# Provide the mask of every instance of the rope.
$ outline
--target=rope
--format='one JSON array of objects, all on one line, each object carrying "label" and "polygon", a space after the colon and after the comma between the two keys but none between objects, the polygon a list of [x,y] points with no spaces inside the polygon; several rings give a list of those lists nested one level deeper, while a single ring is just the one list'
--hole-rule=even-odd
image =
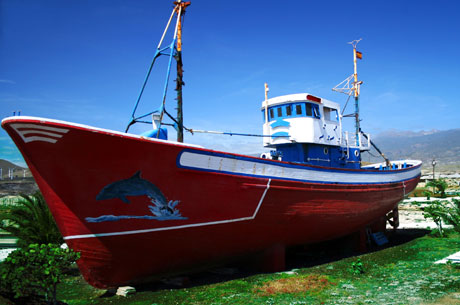
[{"label": "rope", "polygon": [[351,96],[350,94],[347,99],[346,103],[343,109],[342,110],[342,117],[344,113],[348,103]]},{"label": "rope", "polygon": [[376,158],[378,158],[382,156],[372,154],[370,151],[364,151],[366,152],[372,156]]},{"label": "rope", "polygon": [[258,137],[271,137],[275,138],[280,137],[288,138],[288,136],[284,136],[268,135],[253,134],[239,133],[227,132],[215,131],[199,130],[193,129],[189,129],[184,127],[184,129],[185,129],[193,134],[194,133],[202,133],[217,134],[221,135],[238,136]]}]

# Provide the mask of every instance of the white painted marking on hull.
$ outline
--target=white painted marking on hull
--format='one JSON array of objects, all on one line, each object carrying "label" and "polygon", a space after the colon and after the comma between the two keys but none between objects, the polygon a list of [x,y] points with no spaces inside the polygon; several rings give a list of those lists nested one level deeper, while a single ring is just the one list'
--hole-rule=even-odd
[{"label": "white painted marking on hull", "polygon": [[266,187],[252,216],[240,218],[209,222],[201,223],[190,224],[178,226],[157,228],[153,229],[136,230],[130,231],[115,232],[105,233],[92,234],[74,235],[64,237],[64,240],[76,239],[89,238],[124,235],[137,234],[154,232],[161,231],[173,230],[191,228],[196,227],[213,225],[224,224],[243,221],[254,220],[266,196],[266,194],[270,186],[271,179],[268,180]]},{"label": "white painted marking on hull", "polygon": [[[46,126],[39,125],[30,123],[17,123],[15,124],[11,124],[11,126],[20,136],[25,143],[37,141],[53,143],[53,144],[57,142],[59,138],[60,138],[70,130],[68,129],[58,128]],[[29,134],[33,134],[33,136],[28,136]],[[43,136],[37,136],[37,134],[41,135]]]}]

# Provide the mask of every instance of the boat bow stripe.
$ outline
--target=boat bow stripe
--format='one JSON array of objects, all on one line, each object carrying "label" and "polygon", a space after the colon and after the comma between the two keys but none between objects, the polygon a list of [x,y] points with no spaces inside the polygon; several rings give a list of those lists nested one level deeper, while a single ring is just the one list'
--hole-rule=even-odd
[{"label": "boat bow stripe", "polygon": [[11,126],[19,135],[25,143],[36,141],[48,142],[53,144],[57,142],[59,138],[60,138],[70,130],[68,129],[60,128],[38,125],[39,124],[21,123],[10,124]]}]

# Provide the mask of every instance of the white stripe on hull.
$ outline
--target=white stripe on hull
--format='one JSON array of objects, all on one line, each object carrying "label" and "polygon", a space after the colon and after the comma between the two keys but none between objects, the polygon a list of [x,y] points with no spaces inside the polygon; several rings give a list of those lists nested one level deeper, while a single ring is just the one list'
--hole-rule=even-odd
[{"label": "white stripe on hull", "polygon": [[322,169],[292,165],[276,164],[270,164],[266,161],[246,160],[225,155],[219,156],[203,153],[186,151],[181,154],[179,160],[179,165],[184,168],[241,175],[256,176],[266,178],[274,178],[285,179],[309,182],[330,183],[357,184],[374,184],[398,182],[411,179],[417,177],[420,173],[420,167],[414,167],[413,169],[396,171],[353,171]]},{"label": "white stripe on hull", "polygon": [[115,232],[103,233],[91,234],[75,235],[65,236],[64,240],[99,237],[125,235],[147,233],[161,231],[175,230],[179,229],[183,229],[197,227],[224,224],[243,221],[254,220],[266,196],[268,190],[270,186],[271,179],[269,179],[267,183],[266,187],[252,216],[244,217],[240,218],[223,220],[210,222],[199,223],[195,223],[184,225],[168,227],[163,227],[151,229],[138,230],[126,231]]}]

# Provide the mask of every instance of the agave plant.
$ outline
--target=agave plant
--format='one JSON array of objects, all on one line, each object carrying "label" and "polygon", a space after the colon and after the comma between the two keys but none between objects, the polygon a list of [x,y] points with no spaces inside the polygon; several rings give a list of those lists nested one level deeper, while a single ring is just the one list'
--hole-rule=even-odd
[{"label": "agave plant", "polygon": [[24,248],[31,244],[49,244],[47,243],[59,244],[63,244],[63,239],[41,193],[38,192],[32,195],[21,195],[21,199],[15,204],[8,209],[0,211],[0,229],[8,232],[18,239],[17,242],[18,247]]}]

